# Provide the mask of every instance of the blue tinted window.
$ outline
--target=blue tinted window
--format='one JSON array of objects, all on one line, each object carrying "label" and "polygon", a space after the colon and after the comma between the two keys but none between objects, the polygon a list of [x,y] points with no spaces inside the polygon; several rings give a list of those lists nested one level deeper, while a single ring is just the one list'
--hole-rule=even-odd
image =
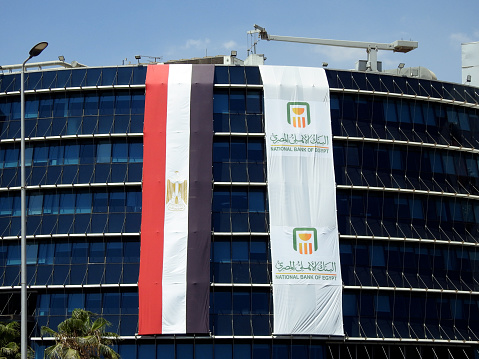
[{"label": "blue tinted window", "polygon": [[229,190],[215,190],[213,196],[213,211],[220,212],[218,211],[228,210],[230,207],[230,194]]},{"label": "blue tinted window", "polygon": [[83,264],[88,262],[88,251],[89,247],[88,243],[84,242],[76,242],[72,244],[72,255],[71,262],[74,263]]},{"label": "blue tinted window", "polygon": [[117,93],[115,97],[115,114],[130,114],[130,102],[131,98],[129,93]]},{"label": "blue tinted window", "polygon": [[[202,359],[209,359],[213,357],[213,345],[209,343],[201,344],[196,342],[195,347],[195,358]],[[239,356],[243,359],[245,357]]]},{"label": "blue tinted window", "polygon": [[122,306],[122,314],[137,314],[138,312],[138,294],[136,293],[131,293],[125,292],[127,293],[122,293],[121,302]]},{"label": "blue tinted window", "polygon": [[43,199],[43,195],[41,194],[30,194],[28,198],[28,210],[27,214],[30,215],[34,215],[41,214],[42,212]]},{"label": "blue tinted window", "polygon": [[50,97],[43,97],[40,102],[39,109],[39,117],[42,118],[52,117],[53,103],[53,99]]},{"label": "blue tinted window", "polygon": [[450,153],[444,153],[442,156],[444,168],[445,173],[454,175],[455,174],[454,159],[452,153],[448,152]]},{"label": "blue tinted window", "polygon": [[106,193],[94,193],[93,196],[93,212],[102,212],[106,213],[108,210],[108,194]]},{"label": "blue tinted window", "polygon": [[244,211],[248,209],[248,200],[247,191],[234,188],[233,189],[231,195],[231,209],[237,211]]},{"label": "blue tinted window", "polygon": [[230,83],[233,84],[245,84],[245,75],[244,71],[245,67],[243,66],[231,66],[227,68],[229,68],[230,78]]},{"label": "blue tinted window", "polygon": [[384,112],[386,117],[386,121],[389,122],[398,122],[396,108],[395,103],[394,101],[384,101]]},{"label": "blue tinted window", "polygon": [[15,196],[14,198],[12,214],[14,216],[20,216],[21,214],[21,197],[19,196]]},{"label": "blue tinted window", "polygon": [[214,100],[213,104],[214,108],[213,109],[214,113],[227,113],[229,112],[228,99],[228,92],[224,90],[219,90],[214,92]]},{"label": "blue tinted window", "polygon": [[92,144],[83,144],[85,145],[81,145],[80,158],[80,163],[85,164],[89,164],[94,162],[96,146]]},{"label": "blue tinted window", "polygon": [[84,308],[84,295],[80,293],[70,293],[68,296],[68,305],[67,310],[68,314],[71,314],[74,309],[80,308]]},{"label": "blue tinted window", "polygon": [[5,152],[5,159],[4,166],[5,168],[16,167],[19,165],[19,149],[11,148],[7,148]]},{"label": "blue tinted window", "polygon": [[59,165],[63,164],[64,152],[65,147],[63,146],[62,146],[55,145],[50,147],[49,152],[49,164],[52,165]]},{"label": "blue tinted window", "polygon": [[85,305],[85,309],[91,311],[95,313],[101,313],[101,307],[102,309],[101,302],[101,297],[102,297],[101,293],[87,293],[86,296]]},{"label": "blue tinted window", "polygon": [[228,241],[217,241],[213,242],[213,261],[216,262],[230,262],[231,260],[231,256],[230,247],[231,243]]},{"label": "blue tinted window", "polygon": [[247,152],[245,140],[242,138],[231,138],[231,160],[234,161],[245,161],[246,159],[246,150]]},{"label": "blue tinted window", "polygon": [[73,193],[62,193],[60,196],[60,214],[70,214],[74,213],[75,207],[75,194]]},{"label": "blue tinted window", "polygon": [[71,248],[72,244],[70,243],[56,243],[55,246],[55,256],[54,258],[55,264],[68,264],[70,263],[71,253]]},{"label": "blue tinted window", "polygon": [[217,343],[215,346],[215,355],[214,357],[215,359],[232,358],[232,345],[230,344],[221,344]]},{"label": "blue tinted window", "polygon": [[73,95],[69,98],[68,115],[71,116],[82,116],[83,114],[83,98],[82,94],[75,94],[77,95]]},{"label": "blue tinted window", "polygon": [[123,244],[120,242],[108,242],[106,246],[106,261],[109,263],[120,263],[122,262],[123,254]]},{"label": "blue tinted window", "polygon": [[43,213],[46,214],[58,214],[59,212],[59,200],[60,196],[57,194],[45,194],[44,199]]},{"label": "blue tinted window", "polygon": [[48,294],[40,294],[38,300],[37,315],[44,316],[44,315],[48,315],[50,307],[50,295]]},{"label": "blue tinted window", "polygon": [[236,242],[236,241],[232,243],[232,260],[237,261],[248,261],[249,259],[249,243],[247,242]]},{"label": "blue tinted window", "polygon": [[259,188],[250,188],[249,193],[249,209],[250,211],[263,212],[265,211],[265,193],[263,189]]},{"label": "blue tinted window", "polygon": [[100,115],[112,115],[114,111],[114,104],[115,98],[113,94],[111,93],[102,93],[100,97]]},{"label": "blue tinted window", "polygon": [[7,265],[19,265],[21,260],[21,258],[20,245],[10,245],[8,246],[7,257]]},{"label": "blue tinted window", "polygon": [[233,113],[245,113],[246,109],[246,100],[244,91],[240,90],[231,90],[230,97],[230,112]]},{"label": "blue tinted window", "polygon": [[128,144],[126,143],[115,143],[113,144],[112,153],[112,162],[116,163],[117,162],[127,162],[128,156]]},{"label": "blue tinted window", "polygon": [[142,193],[140,192],[127,192],[126,207],[126,211],[129,212],[140,212],[142,207]]},{"label": "blue tinted window", "polygon": [[80,128],[82,120],[82,118],[80,117],[69,117],[67,121],[67,125],[66,134],[69,135],[81,134]]},{"label": "blue tinted window", "polygon": [[103,296],[103,313],[106,314],[116,314],[120,313],[120,294],[118,293],[104,293]]},{"label": "blue tinted window", "polygon": [[65,95],[57,97],[54,98],[53,111],[53,117],[66,117],[68,114],[67,109],[68,111],[68,103],[67,98],[64,97]]},{"label": "blue tinted window", "polygon": [[99,100],[98,94],[96,93],[92,93],[94,94],[86,94],[85,99],[84,110],[84,114],[85,116],[96,115],[98,114]]},{"label": "blue tinted window", "polygon": [[110,193],[109,204],[109,211],[112,212],[123,212],[125,211],[125,207],[126,193],[124,192],[112,192]]},{"label": "blue tinted window", "polygon": [[104,263],[105,257],[105,243],[101,242],[92,242],[91,244],[90,242],[89,262],[92,263]]},{"label": "blue tinted window", "polygon": [[143,160],[143,143],[136,143],[134,142],[129,144],[129,162],[142,162]]},{"label": "blue tinted window", "polygon": [[15,120],[15,119],[19,120],[21,117],[21,105],[20,100],[16,100],[12,102],[11,113],[12,111],[12,119]]},{"label": "blue tinted window", "polygon": [[389,152],[391,167],[391,169],[402,170],[403,168],[402,160],[401,157],[402,153],[398,150],[392,150]]},{"label": "blue tinted window", "polygon": [[213,144],[213,161],[216,162],[229,162],[230,158],[229,153],[229,140],[227,139],[215,139],[214,143]]},{"label": "blue tinted window", "polygon": [[2,196],[1,198],[0,196],[0,215],[4,216],[5,215],[10,215],[12,214],[13,200],[15,198],[11,197],[6,197]]},{"label": "blue tinted window", "polygon": [[38,111],[39,101],[37,100],[30,100],[25,102],[25,119],[32,118],[37,118],[38,116]]},{"label": "blue tinted window", "polygon": [[78,164],[79,162],[80,146],[75,144],[76,145],[71,144],[73,145],[66,145],[65,148],[65,154],[64,163],[67,164]]},{"label": "blue tinted window", "polygon": [[248,159],[250,162],[253,161],[264,161],[264,149],[263,140],[257,139],[248,139]]},{"label": "blue tinted window", "polygon": [[124,259],[125,263],[137,263],[139,262],[140,252],[140,243],[138,242],[124,242]]},{"label": "blue tinted window", "polygon": [[229,82],[229,76],[228,67],[226,66],[215,66],[215,70],[214,81],[216,84],[228,84]]},{"label": "blue tinted window", "polygon": [[76,196],[76,213],[91,213],[92,203],[92,197],[91,193],[77,193]]},{"label": "blue tinted window", "polygon": [[244,68],[247,81],[248,84],[261,84],[261,80],[260,76],[259,69],[258,67],[246,66]]},{"label": "blue tinted window", "polygon": [[132,95],[131,112],[133,114],[142,114],[144,111],[144,107],[145,95],[143,94],[134,94]]},{"label": "blue tinted window", "polygon": [[54,245],[49,243],[40,243],[39,247],[38,256],[38,264],[47,264],[45,265],[53,264],[54,252]]},{"label": "blue tinted window", "polygon": [[111,159],[111,143],[109,142],[101,142],[97,144],[97,162],[100,163],[110,163]]},{"label": "blue tinted window", "polygon": [[[144,343],[146,344],[139,344],[138,347],[138,358],[156,358],[156,346],[153,344],[148,344]],[[162,357],[162,354],[159,355]]]}]

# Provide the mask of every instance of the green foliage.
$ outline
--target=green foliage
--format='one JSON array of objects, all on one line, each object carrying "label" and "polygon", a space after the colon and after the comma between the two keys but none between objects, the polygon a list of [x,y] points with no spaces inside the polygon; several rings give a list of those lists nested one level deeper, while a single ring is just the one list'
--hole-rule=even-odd
[{"label": "green foliage", "polygon": [[81,309],[74,309],[71,317],[62,322],[58,325],[57,332],[47,327],[43,326],[41,329],[42,334],[55,337],[55,344],[45,349],[45,358],[52,359],[97,359],[101,358],[110,359],[118,359],[121,357],[110,346],[119,338],[118,334],[106,331],[106,327],[111,325],[108,321],[91,312]]},{"label": "green foliage", "polygon": [[[0,359],[17,359],[21,358],[20,333],[20,324],[17,322],[10,322],[6,324],[0,323]],[[33,350],[29,346],[27,354],[27,358],[33,358],[34,354]]]}]

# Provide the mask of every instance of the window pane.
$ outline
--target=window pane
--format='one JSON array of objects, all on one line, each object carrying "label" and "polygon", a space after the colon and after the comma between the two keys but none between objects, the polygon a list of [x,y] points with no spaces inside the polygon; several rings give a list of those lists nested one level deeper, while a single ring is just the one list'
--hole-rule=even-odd
[{"label": "window pane", "polygon": [[134,143],[134,142],[129,144],[129,161],[130,163],[135,162],[142,162],[143,160],[143,143]]},{"label": "window pane", "polygon": [[65,156],[64,163],[67,164],[78,164],[79,162],[80,145],[66,145],[65,148]]},{"label": "window pane", "polygon": [[113,144],[112,153],[112,162],[127,162],[128,156],[128,144],[126,143],[115,143]]},{"label": "window pane", "polygon": [[91,193],[77,193],[76,198],[76,213],[91,213],[92,200],[92,196]]},{"label": "window pane", "polygon": [[60,214],[70,214],[74,213],[75,205],[75,194],[71,193],[65,193],[60,195]]},{"label": "window pane", "polygon": [[73,95],[69,98],[68,115],[71,116],[82,116],[83,114],[83,96],[80,94],[76,94],[78,95]]},{"label": "window pane", "polygon": [[28,215],[34,215],[41,214],[42,212],[43,199],[43,195],[41,194],[30,194],[28,200],[28,212],[27,210]]},{"label": "window pane", "polygon": [[95,94],[87,94],[85,97],[84,115],[86,116],[93,115],[97,115],[98,113],[98,108],[99,98],[97,93],[93,93]]}]

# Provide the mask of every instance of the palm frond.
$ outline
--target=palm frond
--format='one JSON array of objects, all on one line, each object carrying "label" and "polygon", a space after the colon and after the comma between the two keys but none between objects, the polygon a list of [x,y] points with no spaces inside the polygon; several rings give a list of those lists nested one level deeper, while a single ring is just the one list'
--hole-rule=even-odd
[{"label": "palm frond", "polygon": [[41,329],[42,336],[44,334],[49,335],[55,337],[59,336],[59,334],[50,328],[45,326],[42,326]]},{"label": "palm frond", "polygon": [[55,337],[56,344],[45,349],[45,357],[51,359],[73,359],[88,358],[92,359],[99,358],[104,358],[119,359],[120,357],[109,345],[113,344],[113,341],[119,338],[118,334],[105,331],[106,327],[112,325],[107,320],[89,311],[82,309],[74,309],[71,317],[65,320],[58,325],[58,333],[47,327],[41,327],[42,334],[49,335]]}]

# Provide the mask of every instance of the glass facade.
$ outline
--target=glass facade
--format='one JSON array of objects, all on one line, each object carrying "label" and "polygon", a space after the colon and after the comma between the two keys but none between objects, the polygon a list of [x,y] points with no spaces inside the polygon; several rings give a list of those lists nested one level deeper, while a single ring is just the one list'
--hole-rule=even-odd
[{"label": "glass facade", "polygon": [[[39,329],[43,324],[54,328],[78,306],[104,316],[124,339],[115,346],[123,358],[357,358],[478,358],[479,330],[479,252],[477,246],[479,235],[479,97],[477,89],[460,85],[379,74],[326,70],[330,89],[340,249],[343,283],[343,308],[345,339],[306,337],[277,337],[272,335],[273,319],[262,83],[258,67],[224,66],[215,67],[212,222],[210,318],[211,336],[136,336],[138,321],[138,277],[140,250],[141,190],[143,152],[142,139],[146,66],[30,71],[26,74],[26,116],[27,246],[29,331],[38,359],[51,341],[41,339]],[[0,316],[19,318],[20,278],[20,74],[5,74],[0,76]]]}]

